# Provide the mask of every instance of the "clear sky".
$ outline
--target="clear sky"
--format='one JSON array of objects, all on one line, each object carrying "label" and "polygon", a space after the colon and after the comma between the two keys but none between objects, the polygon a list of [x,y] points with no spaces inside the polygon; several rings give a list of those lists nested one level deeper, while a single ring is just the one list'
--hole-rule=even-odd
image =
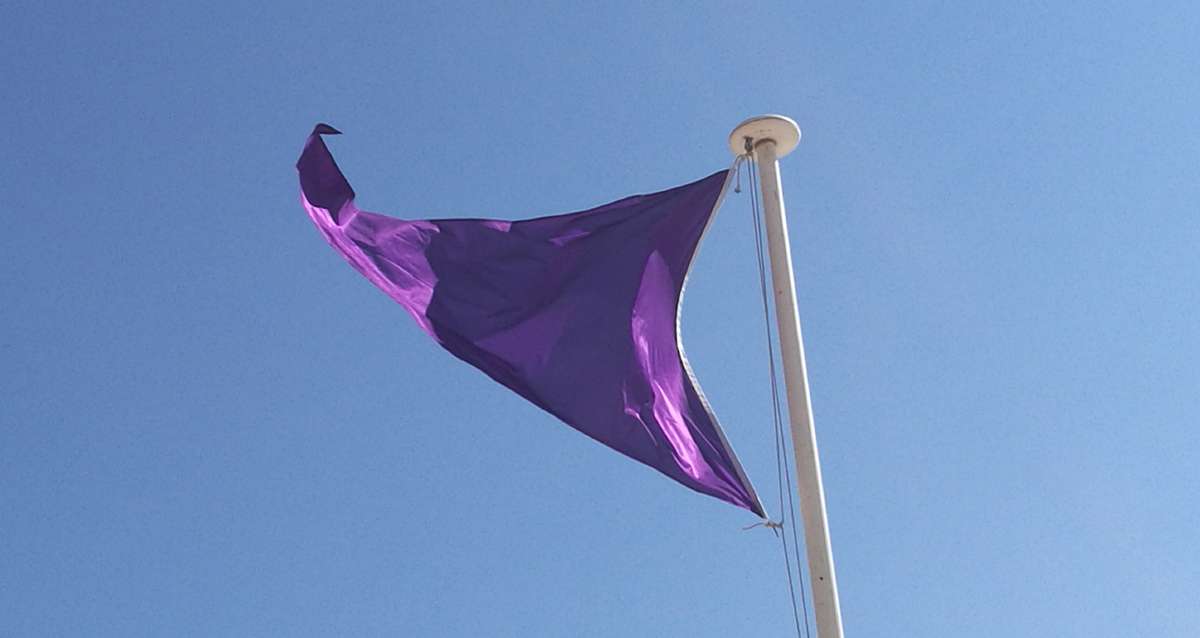
[{"label": "clear sky", "polygon": [[[328,248],[299,207],[294,162],[313,123],[326,120],[347,134],[330,142],[366,209],[407,217],[487,216],[512,219],[573,210],[694,180],[729,164],[725,135],[746,116],[779,111],[800,122],[805,139],[782,166],[847,636],[1144,636],[1193,638],[1200,630],[1200,284],[1200,11],[1193,2],[930,3],[730,4],[459,4],[96,3],[9,3],[0,22],[3,121],[0,191],[6,214],[0,240],[0,636],[785,636],[792,626],[778,542],[746,512],[694,493],[578,434],[437,348],[404,313]],[[729,197],[692,271],[683,317],[684,341],[697,376],[770,510],[779,511],[747,195]]]}]

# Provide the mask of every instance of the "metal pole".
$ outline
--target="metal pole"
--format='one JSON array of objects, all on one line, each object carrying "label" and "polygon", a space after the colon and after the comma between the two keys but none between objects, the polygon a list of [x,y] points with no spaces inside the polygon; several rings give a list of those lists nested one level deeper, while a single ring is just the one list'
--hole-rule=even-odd
[{"label": "metal pole", "polygon": [[797,309],[790,246],[777,158],[791,151],[799,141],[800,131],[794,121],[781,116],[765,116],[744,122],[731,134],[730,143],[735,153],[743,153],[748,137],[758,169],[772,276],[775,311],[777,321],[797,479],[817,633],[819,638],[843,638],[843,630],[828,528],[825,503],[800,324]]}]

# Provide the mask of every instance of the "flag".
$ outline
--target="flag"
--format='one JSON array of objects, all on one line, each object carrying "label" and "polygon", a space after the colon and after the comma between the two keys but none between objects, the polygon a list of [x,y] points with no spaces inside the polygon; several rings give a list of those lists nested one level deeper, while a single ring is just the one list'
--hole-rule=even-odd
[{"label": "flag", "polygon": [[420,327],[449,352],[579,431],[689,487],[764,516],[764,510],[690,370],[679,339],[679,304],[692,257],[724,193],[729,171],[721,171],[692,183],[653,194],[632,196],[590,210],[513,222],[487,219],[403,220],[357,209],[354,192],[336,164],[322,137],[340,132],[320,123],[309,137],[297,165],[303,206],[324,237],[352,266],[410,313]]}]

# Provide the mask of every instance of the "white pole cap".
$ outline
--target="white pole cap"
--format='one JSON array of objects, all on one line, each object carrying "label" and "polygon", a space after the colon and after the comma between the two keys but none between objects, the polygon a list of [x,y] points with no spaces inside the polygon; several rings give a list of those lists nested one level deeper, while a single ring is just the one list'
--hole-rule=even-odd
[{"label": "white pole cap", "polygon": [[736,127],[731,133],[729,139],[730,148],[735,156],[747,153],[746,145],[748,137],[752,147],[760,141],[770,139],[774,141],[776,146],[776,157],[782,157],[791,152],[799,143],[801,136],[801,132],[796,122],[785,116],[773,114],[768,114],[747,119]]}]

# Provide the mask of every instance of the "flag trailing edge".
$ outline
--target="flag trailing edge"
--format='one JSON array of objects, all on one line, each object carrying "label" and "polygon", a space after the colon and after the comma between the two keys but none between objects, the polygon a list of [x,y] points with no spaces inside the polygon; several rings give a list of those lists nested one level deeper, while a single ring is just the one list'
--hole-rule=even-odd
[{"label": "flag trailing edge", "polygon": [[482,219],[404,220],[357,209],[353,192],[321,136],[341,133],[326,124],[316,125],[297,163],[303,206],[328,243],[358,271],[410,313],[421,328],[447,350],[577,430],[687,486],[765,517],[764,509],[691,372],[679,336],[679,307],[692,259],[728,185],[729,171],[723,170],[695,182],[656,193],[632,196],[585,211],[517,221]]}]

